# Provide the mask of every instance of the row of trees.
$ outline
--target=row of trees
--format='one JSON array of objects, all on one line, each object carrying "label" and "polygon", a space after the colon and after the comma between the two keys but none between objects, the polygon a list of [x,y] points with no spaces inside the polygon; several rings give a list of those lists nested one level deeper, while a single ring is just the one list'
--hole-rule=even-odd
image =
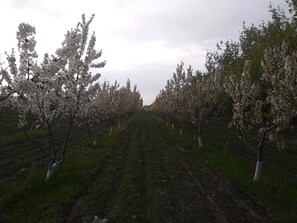
[{"label": "row of trees", "polygon": [[113,126],[117,125],[119,128],[121,124],[121,121],[131,117],[133,113],[141,110],[143,103],[141,96],[135,85],[132,90],[130,80],[127,80],[126,86],[120,87],[116,80],[114,84],[104,81],[102,85],[96,90],[94,98],[89,104],[87,116],[88,121],[90,126],[95,134],[95,138],[93,144],[96,144],[97,140],[103,134],[109,129],[109,134],[112,134]]},{"label": "row of trees", "polygon": [[[199,146],[202,146],[202,132],[205,121],[210,118],[224,114],[231,117],[233,125],[238,129],[239,136],[246,144],[250,148],[257,152],[257,162],[254,180],[260,180],[263,158],[263,149],[266,142],[271,141],[275,143],[279,149],[284,149],[284,134],[292,119],[297,116],[297,65],[296,36],[297,32],[296,11],[297,5],[295,1],[288,1],[290,10],[290,17],[286,17],[284,12],[280,9],[276,9],[270,6],[270,11],[272,15],[272,21],[261,24],[258,28],[253,25],[249,27],[243,26],[239,42],[229,41],[218,43],[216,51],[208,52],[206,59],[206,72],[195,71],[194,75],[191,66],[185,71],[183,62],[178,66],[171,80],[168,81],[166,87],[160,93],[151,107],[151,109],[171,121],[190,126],[197,136]],[[257,133],[257,146],[246,137],[252,131]]]},{"label": "row of trees", "polygon": [[[136,88],[132,89],[129,79],[127,85],[121,88],[116,82],[113,86],[107,82],[99,84],[98,79],[101,77],[99,73],[94,74],[97,68],[103,68],[106,62],[96,62],[101,56],[102,52],[95,49],[96,38],[95,33],[89,35],[89,28],[94,16],[94,14],[88,21],[83,14],[81,22],[76,27],[67,32],[61,47],[57,49],[55,54],[50,56],[45,54],[42,62],[38,63],[38,56],[35,50],[36,41],[35,38],[35,28],[28,24],[23,23],[19,25],[17,33],[18,47],[17,53],[13,48],[11,53],[6,53],[7,62],[1,62],[0,71],[0,104],[14,107],[19,112],[19,127],[23,129],[27,138],[48,156],[48,168],[46,180],[51,176],[55,168],[63,164],[65,159],[68,140],[75,123],[79,122],[83,124],[89,123],[92,127],[100,125],[102,120],[113,120],[115,116],[120,117],[124,117],[142,107],[142,100],[140,95]],[[43,129],[44,133],[44,138],[37,140],[31,139],[30,134],[34,130]]]},{"label": "row of trees", "polygon": [[183,61],[181,64],[177,66],[176,71],[173,75],[172,79],[167,81],[167,85],[159,94],[150,109],[172,122],[176,122],[180,127],[187,126],[191,128],[197,138],[199,147],[202,147],[202,135],[205,122],[217,111],[218,104],[216,103],[217,99],[222,91],[221,90],[220,80],[221,76],[219,72],[216,72],[212,74],[204,74],[198,71],[193,75],[193,71],[190,65],[185,71]]}]

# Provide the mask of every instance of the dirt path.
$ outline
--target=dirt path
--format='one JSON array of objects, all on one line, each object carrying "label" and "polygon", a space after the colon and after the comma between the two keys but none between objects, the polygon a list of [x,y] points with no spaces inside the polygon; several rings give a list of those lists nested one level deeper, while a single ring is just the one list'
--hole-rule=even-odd
[{"label": "dirt path", "polygon": [[139,114],[132,119],[121,136],[121,147],[102,160],[98,165],[97,170],[94,175],[94,181],[89,187],[87,192],[78,199],[69,212],[69,216],[63,221],[68,222],[92,222],[94,216],[110,219],[110,222],[198,222],[273,222],[267,215],[264,208],[244,193],[233,186],[196,157],[189,151],[185,150],[171,141],[152,117],[146,114]]}]

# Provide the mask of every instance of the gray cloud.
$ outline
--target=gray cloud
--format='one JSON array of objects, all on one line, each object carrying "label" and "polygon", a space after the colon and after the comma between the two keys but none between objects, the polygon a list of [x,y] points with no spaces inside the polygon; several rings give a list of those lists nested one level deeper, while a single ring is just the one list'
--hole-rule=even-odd
[{"label": "gray cloud", "polygon": [[31,0],[13,0],[11,3],[11,5],[13,8],[22,9],[28,8],[32,6],[33,1]]},{"label": "gray cloud", "polygon": [[[46,14],[51,17],[62,17],[63,15],[64,14],[60,12],[56,5],[54,5],[54,3],[47,2],[48,5],[47,6],[44,2],[35,0],[14,0],[11,2],[11,6],[16,9],[22,10],[26,10],[27,9],[37,11]],[[52,6],[54,7],[51,7]]]},{"label": "gray cloud", "polygon": [[[116,31],[122,38],[126,38],[130,40],[141,41],[163,41],[170,47],[177,47],[181,45],[185,45],[198,44],[203,45],[212,41],[217,41],[221,39],[233,39],[237,38],[243,22],[247,20],[248,24],[261,22],[261,20],[266,20],[269,15],[268,10],[269,0],[261,1],[255,0],[251,1],[217,0],[194,0],[180,1],[174,0],[167,4],[160,5],[159,9],[156,5],[157,10],[140,10],[136,15],[134,26],[124,27]],[[286,3],[276,0],[271,2],[276,5],[280,4],[285,7]],[[152,4],[159,4],[160,1],[152,1]],[[263,15],[263,11],[267,12]]]},{"label": "gray cloud", "polygon": [[[151,0],[150,3],[152,8],[138,7],[138,11],[135,15],[133,22],[130,26],[119,28],[116,32],[116,36],[131,42],[162,42],[167,49],[177,48],[180,55],[176,55],[177,61],[171,64],[160,63],[150,64],[145,63],[137,65],[134,68],[124,72],[125,76],[130,75],[131,79],[137,83],[144,97],[146,105],[151,103],[160,90],[164,87],[167,79],[171,78],[172,74],[175,70],[176,63],[179,63],[181,59],[187,64],[193,65],[194,69],[204,70],[205,54],[207,50],[212,50],[220,40],[232,39],[237,41],[244,21],[249,25],[253,23],[257,25],[270,19],[269,6],[270,0],[249,0],[244,1],[232,0],[189,0],[185,1],[173,0],[166,4],[164,2]],[[276,6],[280,5],[282,9],[288,6],[283,0],[271,0],[272,4]],[[133,3],[140,4],[141,0]]]},{"label": "gray cloud", "polygon": [[[46,42],[40,47],[48,52],[49,44],[47,40],[49,35],[54,38],[59,30],[64,30],[60,34],[62,38],[64,33],[69,27],[65,21],[69,24],[76,14],[78,19],[80,14],[94,12],[96,16],[93,27],[98,37],[98,45],[103,48],[104,57],[107,61],[106,67],[98,72],[102,73],[101,80],[106,79],[112,81],[119,80],[123,85],[129,77],[132,82],[137,84],[144,98],[145,104],[151,103],[160,90],[166,84],[166,80],[170,78],[175,70],[177,64],[182,60],[187,64],[191,64],[194,69],[204,70],[206,50],[214,50],[217,41],[229,39],[237,40],[244,20],[249,25],[253,23],[258,24],[263,20],[271,19],[267,8],[271,1],[273,5],[279,5],[285,9],[287,5],[284,0],[172,0],[168,1],[152,0],[80,0],[76,1],[64,0],[60,2],[56,0],[49,1],[41,0],[11,0],[9,4],[15,10],[22,10],[16,17],[31,17],[31,21],[35,20],[40,29],[36,29],[38,33],[45,33],[37,42]],[[53,21],[51,29],[40,20],[40,15],[47,19],[47,23]],[[55,41],[60,44],[60,39]]]},{"label": "gray cloud", "polygon": [[156,63],[152,64],[148,63],[146,64],[140,64],[130,69],[124,70],[119,70],[109,69],[107,65],[107,67],[102,69],[101,74],[102,74],[101,81],[106,79],[113,83],[116,79],[121,85],[121,86],[125,84],[128,78],[131,80],[133,85],[136,84],[144,100],[144,104],[148,105],[152,103],[157,95],[161,89],[165,86],[167,79],[171,78],[172,75],[176,68],[176,64],[172,64]]}]

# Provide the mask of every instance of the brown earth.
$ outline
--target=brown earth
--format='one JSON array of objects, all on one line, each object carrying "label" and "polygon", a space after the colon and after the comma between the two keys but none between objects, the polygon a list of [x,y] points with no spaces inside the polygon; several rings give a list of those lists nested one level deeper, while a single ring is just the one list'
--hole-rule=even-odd
[{"label": "brown earth", "polygon": [[187,150],[172,142],[159,125],[157,121],[148,116],[142,114],[134,117],[125,128],[121,135],[121,146],[113,155],[102,159],[94,173],[94,180],[89,186],[87,191],[79,197],[70,210],[68,216],[59,221],[71,223],[78,222],[94,222],[95,216],[102,219],[108,219],[108,222],[163,222],[167,223],[174,222],[237,222],[274,222],[266,212],[264,207],[242,190],[238,188],[209,167],[205,161],[201,160],[191,150]]}]

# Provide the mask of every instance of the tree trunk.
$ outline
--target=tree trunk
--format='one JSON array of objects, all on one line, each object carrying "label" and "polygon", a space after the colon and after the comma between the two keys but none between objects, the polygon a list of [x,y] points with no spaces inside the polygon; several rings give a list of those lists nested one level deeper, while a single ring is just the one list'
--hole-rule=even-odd
[{"label": "tree trunk", "polygon": [[[68,127],[66,135],[64,139],[62,150],[62,156],[61,160],[56,164],[60,165],[63,164],[65,160],[66,152],[67,145],[71,130],[73,124],[75,119],[76,113],[75,111],[71,116],[70,118]],[[53,160],[55,160],[54,158]]]},{"label": "tree trunk", "polygon": [[113,128],[113,126],[110,127],[109,136],[113,135],[112,134]]},{"label": "tree trunk", "polygon": [[183,136],[183,132],[181,128],[180,131],[180,136]]},{"label": "tree trunk", "polygon": [[203,147],[203,143],[202,136],[201,134],[198,134],[198,145],[200,148]]},{"label": "tree trunk", "polygon": [[54,163],[50,165],[49,165],[47,173],[45,180],[46,183],[50,178],[52,175],[54,171],[54,169],[55,169],[60,165],[58,163]]},{"label": "tree trunk", "polygon": [[232,128],[233,127],[233,123],[231,121],[228,126],[228,128]]},{"label": "tree trunk", "polygon": [[261,178],[262,167],[263,161],[263,145],[260,145],[257,150],[257,160],[255,172],[253,180],[255,181],[259,181]]},{"label": "tree trunk", "polygon": [[174,123],[172,123],[171,128],[173,131],[174,127]]}]

